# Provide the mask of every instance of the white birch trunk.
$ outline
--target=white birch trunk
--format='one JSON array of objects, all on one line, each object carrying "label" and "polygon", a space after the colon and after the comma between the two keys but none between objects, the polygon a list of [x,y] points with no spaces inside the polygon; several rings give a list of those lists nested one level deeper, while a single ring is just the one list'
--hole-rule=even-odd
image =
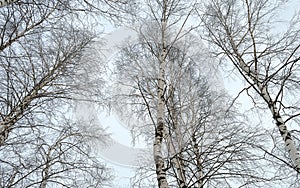
[{"label": "white birch trunk", "polygon": [[165,71],[166,63],[165,61],[167,53],[166,50],[166,43],[165,34],[167,21],[166,12],[166,0],[164,0],[162,5],[163,13],[162,11],[161,30],[161,38],[162,50],[160,55],[159,53],[159,67],[158,82],[157,95],[158,99],[157,106],[157,122],[155,132],[154,145],[153,149],[154,149],[153,155],[154,153],[154,163],[155,161],[157,179],[159,188],[168,188],[168,184],[166,174],[166,170],[167,170],[164,165],[164,161],[162,151],[162,142],[164,137],[165,131],[165,124],[164,120],[165,110],[165,103],[164,96],[166,84],[165,83]]},{"label": "white birch trunk", "polygon": [[[187,183],[185,175],[185,171],[183,163],[180,152],[182,148],[182,142],[181,144],[182,136],[182,135],[178,126],[178,123],[176,111],[174,104],[174,87],[170,86],[169,90],[169,94],[168,99],[169,97],[169,104],[168,102],[169,108],[169,113],[172,125],[168,126],[173,126],[173,130],[171,130],[175,132],[175,140],[169,135],[167,136],[168,150],[170,152],[172,165],[175,165],[177,175],[176,176],[179,187],[180,188],[185,188],[187,187]],[[175,148],[174,143],[174,141],[176,145],[177,144]],[[177,151],[176,149],[177,146]]]},{"label": "white birch trunk", "polygon": [[192,141],[193,145],[193,149],[196,157],[197,171],[197,178],[198,186],[199,188],[203,188],[203,171],[202,162],[200,157],[199,146],[195,137],[195,135],[193,135]]},{"label": "white birch trunk", "polygon": [[42,172],[42,181],[40,187],[41,188],[46,188],[47,186],[48,181],[49,177],[49,172],[51,164],[50,165],[51,161],[51,157],[50,156],[52,152],[55,148],[57,145],[57,143],[54,144],[54,145],[49,148],[46,156],[45,163],[45,167]]},{"label": "white birch trunk", "polygon": [[260,89],[261,93],[261,95],[264,99],[268,105],[269,108],[272,114],[273,118],[274,119],[285,144],[285,146],[294,164],[297,171],[300,172],[300,156],[296,146],[289,131],[288,130],[286,125],[280,114],[279,110],[277,109],[276,105],[272,100],[269,93],[268,92],[266,86],[262,85],[263,84],[258,84],[258,88]]},{"label": "white birch trunk", "polygon": [[45,169],[43,171],[43,178],[42,182],[40,186],[40,188],[46,188],[47,186],[48,179],[49,173],[49,169],[50,167],[47,161]]},{"label": "white birch trunk", "polygon": [[159,188],[167,188],[168,186],[167,180],[166,177],[166,171],[164,166],[164,162],[162,154],[162,143],[165,130],[164,119],[164,114],[165,106],[164,102],[165,76],[165,59],[164,61],[165,55],[165,49],[163,49],[163,52],[161,56],[161,60],[159,63],[159,67],[158,88],[158,95],[157,116],[157,124],[155,132],[154,147],[154,160],[156,168],[157,179]]},{"label": "white birch trunk", "polygon": [[282,118],[279,111],[276,106],[275,101],[273,101],[268,91],[267,86],[261,83],[258,76],[257,67],[255,71],[251,70],[250,66],[247,65],[241,57],[240,52],[239,54],[238,49],[231,37],[230,38],[230,42],[233,48],[234,52],[237,56],[239,63],[239,66],[244,73],[244,76],[246,76],[250,78],[254,83],[258,92],[265,101],[267,103],[268,107],[270,110],[278,128],[281,135],[285,144],[285,146],[294,165],[295,171],[296,169],[299,174],[300,172],[300,156],[299,151],[298,151],[294,141],[292,138],[291,134],[288,130],[284,120]]},{"label": "white birch trunk", "polygon": [[[28,110],[29,107],[31,103],[38,94],[39,91],[44,87],[45,87],[48,82],[47,80],[46,81],[42,81],[28,93],[26,97],[24,97],[22,101],[12,109],[12,110],[0,123],[0,146],[2,146],[8,137],[10,132],[12,128],[19,119],[23,116],[25,111]],[[51,75],[48,75],[44,77],[47,79],[50,78]]]},{"label": "white birch trunk", "polygon": [[168,145],[168,149],[171,155],[172,160],[171,158],[172,165],[176,165],[175,166],[177,174],[177,176],[176,176],[179,188],[185,188],[187,187],[186,182],[185,174],[184,172],[184,168],[182,164],[182,161],[179,156],[180,156],[180,153],[176,152],[176,150],[172,140],[169,135],[167,138]]},{"label": "white birch trunk", "polygon": [[159,188],[167,188],[168,186],[166,175],[166,170],[164,165],[164,161],[162,151],[162,143],[165,131],[164,119],[165,112],[164,114],[165,108],[164,94],[165,86],[165,66],[166,68],[165,61],[166,56],[165,37],[165,22],[163,22],[162,25],[162,51],[159,58],[159,69],[158,82],[157,95],[158,99],[157,110],[157,123],[155,132],[154,147],[153,146],[154,162],[155,162],[157,179]]},{"label": "white birch trunk", "polygon": [[249,66],[246,65],[242,59],[240,59],[240,66],[243,71],[251,78],[257,87],[258,91],[259,89],[259,94],[260,94],[267,104],[272,114],[274,120],[275,120],[276,124],[285,144],[286,149],[288,152],[291,159],[294,164],[295,168],[296,169],[299,174],[300,172],[300,156],[296,146],[292,138],[291,134],[288,130],[284,120],[282,118],[279,111],[276,106],[275,102],[272,100],[270,95],[266,86],[259,82],[257,75],[256,73],[251,70]]}]

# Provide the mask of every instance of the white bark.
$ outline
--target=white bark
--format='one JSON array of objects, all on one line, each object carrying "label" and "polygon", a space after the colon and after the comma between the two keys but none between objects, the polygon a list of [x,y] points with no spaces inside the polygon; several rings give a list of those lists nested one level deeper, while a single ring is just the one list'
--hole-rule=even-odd
[{"label": "white bark", "polygon": [[258,88],[260,89],[261,95],[268,105],[269,108],[273,116],[273,118],[275,121],[279,131],[282,137],[285,144],[285,146],[294,164],[297,171],[300,172],[300,156],[296,146],[291,136],[291,134],[288,130],[284,120],[282,118],[279,111],[276,106],[276,104],[272,100],[267,90],[267,87],[261,84],[258,84]]},{"label": "white bark", "polygon": [[0,124],[0,146],[2,146],[8,137],[11,129],[13,125],[21,119],[26,111],[30,110],[30,105],[35,98],[38,97],[39,93],[50,81],[53,77],[55,71],[61,67],[57,66],[52,69],[49,73],[45,75],[44,79],[41,80],[35,87],[30,90],[27,94],[12,110],[3,120]]},{"label": "white bark", "polygon": [[170,152],[172,165],[174,165],[176,170],[177,176],[177,181],[180,188],[184,188],[187,187],[187,181],[185,175],[185,171],[182,159],[181,151],[183,147],[181,140],[182,140],[182,132],[180,132],[180,129],[178,125],[177,115],[175,106],[174,101],[174,86],[171,85],[169,89],[169,94],[168,96],[169,100],[167,104],[169,109],[169,113],[171,121],[169,126],[171,126],[170,128],[175,130],[171,130],[175,133],[175,137],[173,139],[172,135],[168,135],[167,137],[168,151]]},{"label": "white bark", "polygon": [[[164,94],[165,92],[165,73],[166,61],[165,63],[166,55],[166,43],[165,39],[166,21],[165,12],[163,12],[163,18],[161,23],[162,25],[161,34],[161,38],[162,50],[160,55],[159,56],[159,67],[158,82],[157,95],[158,99],[157,110],[157,123],[155,132],[154,147],[154,162],[155,160],[157,179],[159,188],[167,188],[168,184],[166,176],[166,170],[164,165],[164,161],[162,153],[162,143],[165,131],[165,125],[164,118],[165,112],[164,114],[165,108]],[[166,6],[165,1],[163,6]]]},{"label": "white bark", "polygon": [[167,188],[168,186],[164,164],[164,162],[162,154],[162,143],[165,130],[164,119],[164,111],[165,109],[164,102],[165,76],[165,49],[163,49],[163,54],[162,52],[160,63],[159,61],[160,66],[159,67],[158,88],[158,96],[157,117],[157,124],[155,132],[154,149],[154,159],[156,167],[157,180],[158,182],[159,188]]},{"label": "white bark", "polygon": [[275,101],[273,101],[268,91],[268,88],[258,80],[258,78],[257,74],[253,71],[251,71],[250,67],[246,65],[244,61],[240,58],[240,66],[242,70],[246,73],[255,84],[260,94],[267,104],[272,114],[274,120],[275,120],[276,124],[285,144],[286,149],[288,152],[294,164],[295,168],[299,173],[300,171],[300,155],[294,142],[291,136],[291,134],[288,130],[284,120],[282,118],[278,109],[277,109]]},{"label": "white bark", "polygon": [[165,11],[166,5],[166,1],[163,1],[163,6],[164,12],[163,10],[161,25],[162,23],[161,34],[161,38],[162,50],[160,55],[159,53],[159,67],[158,82],[157,95],[158,99],[157,108],[157,121],[155,133],[154,146],[154,163],[155,161],[157,179],[159,188],[168,188],[168,184],[166,176],[166,170],[164,165],[164,161],[162,151],[162,142],[164,137],[165,131],[165,124],[164,120],[165,103],[164,97],[165,89],[165,73],[166,61],[165,63],[166,55],[166,41],[165,34],[167,22],[166,12]]},{"label": "white bark", "polygon": [[199,188],[203,188],[203,171],[202,162],[200,157],[199,146],[195,137],[195,136],[194,134],[192,139],[193,147],[193,148],[195,155],[197,167],[197,171],[198,175],[197,178],[198,182],[198,186]]},{"label": "white bark", "polygon": [[[170,137],[170,136],[167,137],[168,147],[168,151],[169,151],[171,155],[171,159],[172,165],[174,165],[176,170],[177,176],[176,176],[179,188],[183,188],[187,187],[187,181],[185,175],[184,168],[182,164],[182,160],[180,158],[181,154],[178,152],[176,150],[173,142],[174,142]],[[179,149],[181,148],[179,145]]]},{"label": "white bark", "polygon": [[[279,111],[276,106],[276,101],[272,100],[272,99],[268,91],[268,89],[266,85],[262,84],[258,76],[258,74],[257,70],[251,70],[250,66],[245,63],[240,54],[237,47],[232,39],[232,37],[230,37],[230,42],[233,48],[234,52],[237,56],[239,62],[239,66],[244,74],[244,76],[246,76],[252,80],[254,84],[254,86],[256,86],[257,91],[267,104],[272,114],[273,118],[275,121],[281,135],[285,144],[286,149],[288,152],[294,165],[296,170],[300,173],[300,155],[294,142],[291,136],[291,134],[288,130],[284,120],[282,118]],[[228,31],[229,36],[231,36],[229,33]]]}]

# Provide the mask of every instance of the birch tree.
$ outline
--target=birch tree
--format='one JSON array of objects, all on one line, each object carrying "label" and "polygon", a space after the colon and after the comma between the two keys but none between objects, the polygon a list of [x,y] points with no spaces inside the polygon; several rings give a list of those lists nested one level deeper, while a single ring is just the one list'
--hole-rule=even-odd
[{"label": "birch tree", "polygon": [[[270,187],[276,185],[279,179],[270,174],[261,178],[260,174],[265,174],[263,165],[271,163],[264,159],[264,153],[260,152],[256,143],[259,140],[267,142],[262,133],[242,123],[243,118],[239,113],[226,111],[228,107],[225,102],[230,100],[220,91],[215,90],[210,87],[214,83],[203,75],[206,71],[203,62],[194,61],[190,56],[175,48],[171,48],[166,59],[165,78],[166,88],[164,92],[164,103],[165,107],[164,118],[166,132],[162,144],[162,154],[166,169],[166,176],[169,187],[230,187],[234,185],[249,186],[260,186],[267,182]],[[156,93],[158,70],[156,59],[145,43],[130,46],[122,50],[116,60],[118,81],[119,85],[116,90],[119,94],[117,107],[125,117],[124,111],[128,111],[132,129],[135,134],[145,136],[148,142],[155,134],[153,125],[157,115],[156,109],[157,93]],[[132,180],[132,187],[157,187],[153,180],[156,175],[155,162],[145,157],[141,162],[136,175]],[[208,59],[199,54],[193,58],[206,60]],[[190,44],[194,39],[178,46],[183,47]],[[133,123],[132,116],[138,117],[137,123]],[[152,49],[156,49],[156,45],[152,43]]]},{"label": "birch tree", "polygon": [[[86,10],[100,9],[96,7],[97,4],[92,4],[85,1],[79,6],[75,4],[66,4],[66,2],[54,1],[48,1],[40,4],[32,2],[16,4],[12,3],[0,9],[1,11],[1,47],[0,45],[2,76],[3,80],[2,89],[3,98],[2,99],[1,125],[0,132],[0,146],[4,142],[8,135],[12,125],[16,122],[29,110],[34,99],[67,97],[62,95],[69,89],[64,87],[65,90],[55,86],[54,90],[50,89],[51,82],[66,72],[67,66],[71,70],[79,59],[79,52],[83,50],[91,42],[95,35],[88,31],[88,25],[80,25],[79,20],[76,26],[74,24],[76,16],[80,16],[80,12]],[[83,35],[82,40],[76,41],[73,37],[77,35]],[[67,39],[75,43],[63,46]],[[16,88],[19,82],[20,88]],[[66,34],[64,39],[63,33]],[[73,14],[69,13],[73,10]],[[57,51],[53,50],[57,47]]]},{"label": "birch tree", "polygon": [[[285,21],[283,15],[287,13],[284,9],[290,1],[271,1],[267,0],[261,1],[223,1],[215,0],[205,4],[205,12],[198,11],[204,24],[206,34],[206,38],[214,48],[213,52],[222,59],[222,63],[231,63],[236,71],[240,74],[242,79],[248,84],[242,92],[246,92],[252,100],[255,107],[259,108],[268,109],[279,132],[285,146],[285,150],[290,155],[286,158],[273,152],[274,150],[266,150],[267,154],[273,157],[273,160],[280,160],[288,167],[293,168],[298,175],[300,169],[299,142],[299,131],[298,127],[299,123],[299,46],[299,14],[297,14],[290,20]],[[262,129],[264,125],[260,125],[256,129]]]},{"label": "birch tree", "polygon": [[[91,100],[97,101],[101,95],[96,85],[100,84],[100,80],[94,80],[96,84],[86,86],[85,77],[87,66],[91,66],[91,62],[82,58],[89,53],[94,53],[92,45],[98,33],[94,27],[92,19],[98,16],[117,16],[117,6],[113,8],[113,2],[97,1],[29,1],[1,1],[0,14],[0,114],[0,172],[1,176],[0,187],[30,187],[34,186],[45,187],[102,187],[110,178],[109,170],[100,161],[91,150],[90,141],[105,142],[105,134],[103,130],[89,124],[84,125],[71,116],[71,112],[73,101],[82,99],[77,98],[78,94],[89,95]],[[98,61],[91,70],[97,70],[99,74],[104,70]],[[83,23],[81,19],[90,19]]]},{"label": "birch tree", "polygon": [[[163,154],[163,143],[166,135],[165,114],[165,97],[166,83],[165,76],[167,56],[169,50],[171,46],[170,39],[167,38],[169,33],[170,17],[174,13],[178,11],[177,7],[180,3],[180,1],[174,1],[162,0],[164,1],[147,2],[146,4],[151,12],[154,19],[155,24],[158,24],[159,28],[158,33],[157,31],[158,38],[154,38],[154,40],[158,39],[157,46],[158,51],[153,51],[156,59],[155,62],[158,62],[158,74],[156,78],[157,82],[157,92],[156,121],[153,120],[155,133],[154,137],[153,152],[153,157],[155,165],[158,187],[163,188],[167,188],[168,184],[166,174],[166,168],[164,159]],[[182,19],[177,17],[173,23],[181,20]],[[153,49],[150,43],[148,43],[149,47]],[[146,43],[149,41],[146,37]],[[185,18],[188,19],[188,16]]]},{"label": "birch tree", "polygon": [[[134,134],[145,136],[148,142],[153,141],[153,160],[146,163],[142,160],[143,165],[138,168],[138,174],[133,181],[133,187],[184,187],[230,187],[234,185],[247,186],[260,186],[266,183],[272,187],[279,179],[275,175],[266,173],[263,165],[272,163],[264,159],[264,153],[257,149],[262,146],[256,143],[259,140],[263,142],[262,133],[242,123],[242,116],[235,112],[227,109],[226,103],[229,99],[224,95],[216,81],[216,75],[209,71],[210,65],[203,62],[214,62],[205,52],[205,48],[194,48],[201,45],[196,38],[189,34],[185,28],[190,28],[184,24],[177,27],[176,23],[182,23],[174,15],[179,15],[187,20],[192,6],[182,7],[183,1],[159,1],[147,4],[153,15],[155,21],[146,22],[139,30],[139,41],[122,49],[115,59],[117,84],[114,91],[118,98],[113,98],[115,107],[123,117],[127,115]],[[156,15],[159,9],[163,14]],[[133,121],[133,116],[137,118],[136,122]],[[185,15],[183,10],[188,11]],[[200,52],[194,54],[195,50]],[[169,18],[164,22],[164,18]],[[268,142],[265,138],[264,142]]]},{"label": "birch tree", "polygon": [[[14,137],[9,139],[6,144],[0,148],[1,158],[1,166],[0,170],[1,176],[0,183],[1,187],[58,187],[102,187],[108,183],[112,177],[109,169],[97,158],[96,153],[92,153],[88,140],[103,139],[103,133],[94,129],[98,134],[90,134],[78,128],[79,126],[75,124],[71,124],[66,120],[58,118],[58,112],[55,118],[61,122],[60,126],[55,122],[48,121],[48,127],[43,124],[32,126],[31,131],[36,132],[33,135],[23,124],[23,129],[19,128],[19,132],[14,133]],[[41,123],[45,123],[46,119],[44,117]]]}]

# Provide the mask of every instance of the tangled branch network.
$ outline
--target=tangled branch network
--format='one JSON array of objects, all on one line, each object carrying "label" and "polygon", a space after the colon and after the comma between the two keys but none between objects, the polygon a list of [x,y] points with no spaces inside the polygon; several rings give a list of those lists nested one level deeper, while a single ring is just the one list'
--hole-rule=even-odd
[{"label": "tangled branch network", "polygon": [[[146,153],[144,152],[150,148],[139,148],[131,146],[130,141],[130,133],[126,124],[121,122],[117,114],[112,113],[111,115],[107,115],[107,113],[99,113],[95,104],[91,103],[87,97],[87,101],[83,100],[77,101],[76,107],[74,115],[78,121],[82,122],[86,125],[91,122],[95,125],[103,126],[102,128],[108,127],[109,132],[111,132],[110,141],[108,146],[100,146],[100,153],[101,157],[110,162],[117,165],[128,167],[137,167],[138,156],[142,153]],[[106,44],[101,44],[101,61],[108,63],[108,69],[113,69],[110,60],[119,52],[122,47],[129,43],[136,43],[138,35],[135,31],[128,29],[124,28],[120,28],[106,35],[104,39],[105,42],[106,40]],[[109,76],[107,76],[106,81],[109,82]]]},{"label": "tangled branch network", "polygon": [[[141,162],[141,156],[148,159],[152,159],[151,148],[142,143],[142,147],[133,147],[130,143],[130,129],[126,122],[122,122],[122,117],[118,117],[118,113],[113,113],[109,116],[103,113],[99,113],[96,109],[95,104],[88,102],[81,101],[76,105],[75,116],[79,121],[89,122],[93,121],[93,123],[103,127],[107,127],[112,133],[109,146],[101,147],[100,152],[101,157],[114,164],[127,167],[138,167]],[[101,62],[107,62],[109,71],[114,69],[112,60],[122,49],[131,44],[134,45],[139,43],[139,34],[134,30],[126,28],[120,28],[105,36],[106,45],[101,43]],[[220,74],[214,67],[214,60],[203,54],[207,52],[204,48],[204,46],[199,38],[196,43],[194,40],[190,47],[191,51],[186,54],[190,57],[198,57],[199,54],[205,58],[205,61],[200,60],[203,72],[203,75],[217,75],[212,79],[210,76],[210,82],[217,83],[213,89],[220,90],[220,87],[223,87],[223,82],[221,79]],[[180,42],[174,46],[180,49]],[[110,82],[110,78],[108,76],[106,82]],[[149,154],[149,157],[145,157],[145,155]]]}]

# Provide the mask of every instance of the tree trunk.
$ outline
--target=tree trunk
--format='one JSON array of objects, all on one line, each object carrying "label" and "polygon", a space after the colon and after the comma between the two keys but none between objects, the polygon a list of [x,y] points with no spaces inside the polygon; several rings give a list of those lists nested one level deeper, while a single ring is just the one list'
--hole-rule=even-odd
[{"label": "tree trunk", "polygon": [[[165,108],[164,99],[165,79],[164,80],[165,64],[164,59],[160,62],[159,72],[158,85],[158,96],[157,117],[157,124],[155,132],[154,147],[154,159],[156,167],[157,180],[158,182],[159,188],[167,188],[168,186],[167,180],[166,177],[166,170],[164,166],[164,162],[162,154],[162,143],[165,130],[164,119],[164,112]],[[162,54],[162,58],[164,58],[163,55]]]},{"label": "tree trunk", "polygon": [[169,92],[168,99],[170,99],[166,102],[170,119],[169,125],[170,132],[173,132],[175,135],[174,139],[171,134],[167,136],[168,151],[170,152],[171,158],[171,165],[175,165],[176,171],[176,177],[179,188],[187,188],[187,183],[185,173],[184,164],[182,160],[181,149],[182,151],[182,141],[181,143],[182,137],[182,133],[181,133],[179,128],[177,116],[175,102],[174,104],[174,99],[175,95],[174,94],[175,90],[173,85],[169,85]]},{"label": "tree trunk", "polygon": [[288,130],[286,125],[280,114],[279,110],[278,110],[274,101],[273,102],[267,90],[267,87],[261,84],[258,84],[258,86],[261,92],[260,96],[261,95],[268,105],[268,107],[270,110],[275,121],[281,136],[282,136],[286,148],[293,162],[298,173],[300,173],[300,156],[296,146],[292,138],[291,134]]},{"label": "tree trunk", "polygon": [[[268,106],[272,114],[281,135],[285,144],[286,150],[287,150],[294,165],[295,169],[299,174],[300,172],[300,156],[296,146],[291,136],[291,134],[288,130],[286,125],[279,112],[279,111],[276,106],[276,101],[273,101],[268,91],[268,90],[267,86],[260,81],[257,70],[251,70],[249,66],[245,63],[240,54],[237,47],[232,39],[231,35],[229,33],[230,42],[233,48],[234,52],[237,56],[239,63],[238,65],[243,73],[242,73],[244,77],[247,77],[254,82],[253,86],[262,98],[264,99]],[[256,58],[254,63],[258,63]]]},{"label": "tree trunk", "polygon": [[159,67],[158,82],[157,95],[158,99],[157,104],[157,122],[155,132],[154,145],[153,150],[154,148],[154,163],[155,161],[157,179],[159,188],[168,188],[168,184],[166,176],[166,171],[167,169],[165,168],[163,156],[162,151],[162,144],[165,132],[165,100],[164,98],[166,86],[165,73],[166,61],[165,63],[167,53],[166,44],[165,32],[166,32],[167,19],[166,12],[167,4],[166,0],[164,0],[163,3],[162,7],[163,9],[161,23],[161,45],[162,49],[161,53],[157,56],[159,60]]},{"label": "tree trunk", "polygon": [[256,73],[257,72],[252,71],[248,65],[240,58],[239,60],[240,64],[239,65],[243,72],[245,72],[255,84],[258,92],[265,101],[267,103],[268,107],[270,110],[278,128],[281,135],[285,144],[286,149],[288,152],[297,172],[300,173],[300,156],[298,151],[290,132],[289,132],[285,123],[281,116],[279,111],[276,106],[276,101],[273,101],[268,91],[267,86],[261,83]]},{"label": "tree trunk", "polygon": [[156,169],[157,179],[159,187],[160,188],[167,188],[168,186],[166,175],[166,170],[164,166],[164,161],[162,153],[162,143],[165,131],[164,118],[165,112],[164,114],[165,108],[164,94],[165,92],[165,63],[166,51],[164,33],[165,28],[165,24],[163,22],[162,25],[162,51],[159,57],[159,68],[158,83],[157,96],[158,94],[157,115],[157,124],[155,132],[154,147],[154,158]]},{"label": "tree trunk", "polygon": [[199,146],[196,139],[195,135],[193,135],[192,140],[194,153],[195,153],[197,169],[197,172],[194,173],[197,173],[197,180],[198,186],[199,188],[203,188],[203,170],[201,158],[200,155],[201,157],[199,150]]}]

